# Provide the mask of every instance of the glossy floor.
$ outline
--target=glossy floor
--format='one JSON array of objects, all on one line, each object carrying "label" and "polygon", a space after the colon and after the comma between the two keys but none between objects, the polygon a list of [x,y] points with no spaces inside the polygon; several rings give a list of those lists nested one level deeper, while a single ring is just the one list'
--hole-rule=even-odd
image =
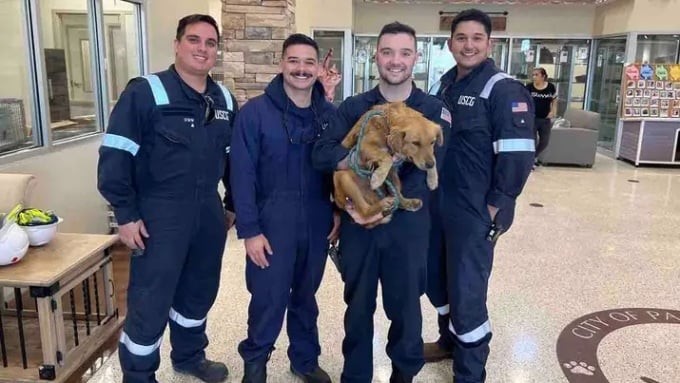
[{"label": "glossy floor", "polygon": [[[494,335],[488,367],[488,383],[594,382],[644,382],[675,383],[680,381],[680,312],[680,285],[680,169],[638,168],[599,155],[593,169],[542,167],[533,172],[526,188],[519,200],[514,227],[499,241],[489,295],[489,306]],[[210,357],[227,362],[231,370],[230,382],[240,382],[243,368],[235,348],[246,332],[246,310],[249,297],[244,284],[244,253],[242,245],[231,235],[223,266],[222,283],[217,302],[209,317]],[[341,344],[343,334],[342,321],[344,306],[339,275],[330,263],[318,296],[320,306],[321,364],[338,382],[342,367]],[[379,305],[375,318],[375,382],[388,382],[391,364],[384,352],[388,323]],[[269,365],[270,382],[293,382],[298,381],[288,372],[285,326]],[[416,382],[451,382],[450,363],[442,362],[425,366]],[[159,382],[194,382],[190,378],[175,374],[169,363],[169,344],[167,334],[162,347],[163,360],[158,375]],[[96,383],[120,382],[120,370],[115,356],[108,360],[89,381]],[[423,336],[426,341],[436,339],[436,313],[423,296],[424,327]],[[532,202],[544,207],[531,207]]]}]

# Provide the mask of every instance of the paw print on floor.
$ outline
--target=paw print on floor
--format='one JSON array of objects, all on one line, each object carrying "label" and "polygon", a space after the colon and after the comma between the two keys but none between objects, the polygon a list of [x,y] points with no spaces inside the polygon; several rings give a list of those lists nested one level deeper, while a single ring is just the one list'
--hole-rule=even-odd
[{"label": "paw print on floor", "polygon": [[578,375],[582,375],[593,376],[596,369],[594,366],[591,366],[584,362],[577,363],[576,361],[572,361],[569,363],[565,363],[562,365],[572,373]]}]

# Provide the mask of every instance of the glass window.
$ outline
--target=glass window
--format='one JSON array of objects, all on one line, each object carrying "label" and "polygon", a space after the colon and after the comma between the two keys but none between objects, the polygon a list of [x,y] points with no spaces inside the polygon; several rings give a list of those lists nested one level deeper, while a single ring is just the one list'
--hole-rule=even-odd
[{"label": "glass window", "polygon": [[429,68],[429,74],[428,87],[430,88],[438,81],[439,81],[442,75],[455,66],[455,61],[447,46],[448,37],[434,37],[432,41]]},{"label": "glass window", "polygon": [[330,60],[329,69],[335,65],[336,69],[341,72],[342,76],[341,82],[335,87],[334,102],[338,106],[343,100],[343,91],[345,79],[350,77],[345,72],[343,64],[345,52],[344,53],[345,31],[319,31],[315,30],[313,33],[313,37],[318,44],[320,49],[319,56],[322,63],[330,48],[333,50],[333,55]]},{"label": "glass window", "polygon": [[583,109],[584,104],[586,79],[590,54],[590,40],[531,39],[513,39],[511,67],[509,73],[520,81],[527,83],[532,82],[532,74],[534,69],[540,67],[546,70],[550,82],[556,86],[558,95],[557,114],[562,116],[567,108]]},{"label": "glass window", "polygon": [[680,35],[639,35],[638,37],[635,62],[646,63],[664,64],[668,63],[673,64],[677,62],[678,50],[680,42]]},{"label": "glass window", "polygon": [[53,141],[98,131],[95,109],[96,89],[93,79],[94,64],[91,54],[89,22],[86,0],[49,0],[40,2],[41,42],[43,49],[48,86],[49,120],[50,124],[47,129]]},{"label": "glass window", "polygon": [[141,68],[139,39],[140,33],[137,26],[138,12],[139,5],[123,1],[109,0],[104,0],[103,4],[104,20],[104,41],[106,64],[106,78],[108,86],[109,109],[112,109],[120,94],[124,89],[130,78],[136,77],[141,74]]},{"label": "glass window", "polygon": [[[0,34],[7,37],[0,40],[0,51],[2,55],[0,61],[0,109],[0,154],[37,145],[39,141],[36,134],[32,128],[32,116],[30,71],[27,65],[27,57],[30,53],[26,43],[27,39],[22,25],[25,21],[20,0],[9,0],[0,2]],[[17,36],[11,39],[7,36]]]}]

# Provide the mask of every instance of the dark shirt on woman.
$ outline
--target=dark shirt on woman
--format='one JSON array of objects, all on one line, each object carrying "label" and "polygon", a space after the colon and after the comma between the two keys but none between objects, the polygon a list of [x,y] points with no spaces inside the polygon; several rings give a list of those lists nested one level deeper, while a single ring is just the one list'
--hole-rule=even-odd
[{"label": "dark shirt on woman", "polygon": [[550,112],[551,108],[551,104],[553,100],[557,98],[556,89],[552,83],[548,83],[544,89],[540,90],[534,87],[533,83],[531,83],[526,85],[526,87],[530,92],[535,104],[535,116],[538,118],[547,118]]}]

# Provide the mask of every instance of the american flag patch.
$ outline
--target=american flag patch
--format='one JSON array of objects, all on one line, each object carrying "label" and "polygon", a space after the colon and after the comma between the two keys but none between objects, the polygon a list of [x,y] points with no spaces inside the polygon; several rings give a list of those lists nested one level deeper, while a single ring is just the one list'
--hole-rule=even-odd
[{"label": "american flag patch", "polygon": [[512,105],[512,111],[513,113],[528,112],[528,104],[525,102],[513,102]]},{"label": "american flag patch", "polygon": [[443,120],[449,123],[450,124],[452,119],[451,115],[448,109],[444,107],[442,107],[442,109],[440,117]]}]

